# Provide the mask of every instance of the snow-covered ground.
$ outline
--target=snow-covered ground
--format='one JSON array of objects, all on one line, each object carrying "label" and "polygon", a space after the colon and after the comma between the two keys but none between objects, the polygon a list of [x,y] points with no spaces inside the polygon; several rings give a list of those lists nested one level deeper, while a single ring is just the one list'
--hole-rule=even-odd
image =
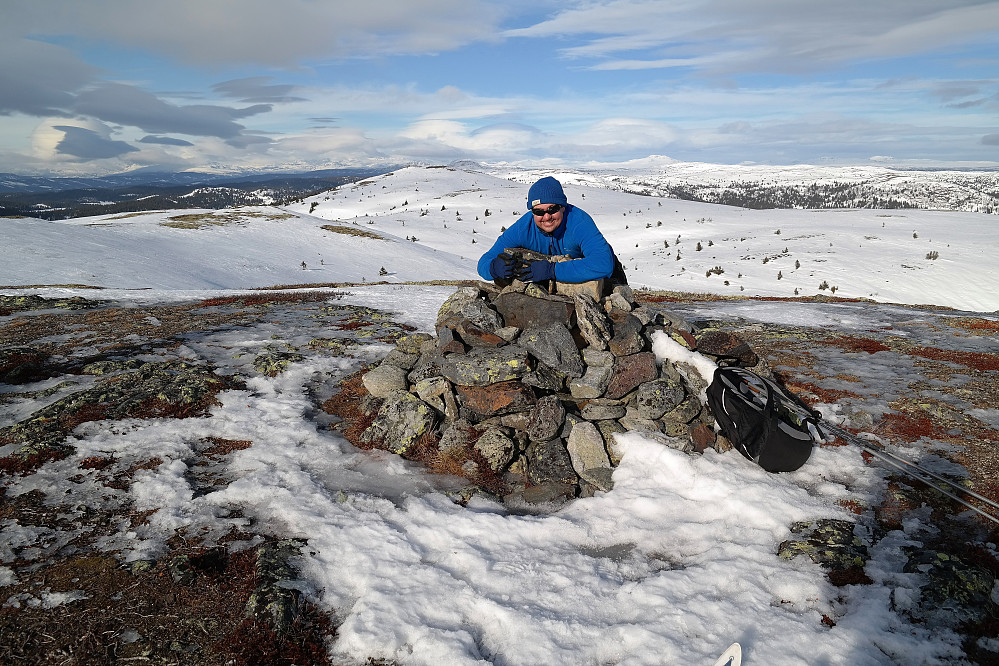
[{"label": "snow-covered ground", "polygon": [[[311,417],[317,381],[327,385],[389,351],[386,345],[368,345],[353,358],[311,358],[272,378],[248,371],[247,389],[225,392],[209,419],[137,420],[122,427],[98,420],[79,427],[74,456],[7,483],[10,495],[50,488],[88,456],[165,460],[157,469],[140,471],[128,492],[136,510],[159,508],[141,533],[124,533],[109,546],[134,559],[155,556],[180,526],[219,530],[252,517],[257,529],[308,540],[299,564],[303,589],[341,621],[333,651],[346,663],[379,657],[403,664],[710,664],[733,640],[743,644],[745,664],[964,664],[957,633],[910,622],[905,613],[918,597],[919,573],[901,573],[902,548],[918,545],[925,526],[914,523],[879,540],[866,570],[874,584],[834,588],[807,557],[785,561],[774,555],[795,521],[850,516],[837,500],[873,500],[883,489],[883,472],[864,463],[855,447],[818,448],[807,465],[793,474],[769,475],[734,452],[691,457],[632,433],[617,440],[624,455],[610,492],[575,501],[552,514],[517,515],[484,498],[459,507],[441,491],[454,485],[386,452],[361,452]],[[525,209],[526,184],[475,171],[409,168],[281,209],[263,208],[195,230],[161,225],[182,211],[58,222],[0,219],[0,239],[7,258],[0,267],[0,286],[91,284],[103,291],[58,286],[0,291],[55,296],[77,295],[134,304],[186,301],[276,284],[389,282],[381,285],[340,287],[341,300],[391,312],[393,319],[432,332],[437,309],[453,288],[397,284],[414,280],[475,279],[475,260]],[[980,312],[998,310],[995,217],[963,213],[854,211],[749,211],[584,187],[567,179],[568,198],[591,213],[622,259],[633,286],[735,295],[794,296],[822,293],[900,303],[927,303]],[[683,305],[684,314],[738,316],[765,323],[797,323],[847,331],[899,327],[900,335],[919,335],[913,320],[953,316],[866,303],[808,304],[774,302]],[[290,319],[200,336],[170,353],[231,367],[242,363],[235,354],[315,333]],[[194,443],[211,436],[254,442],[228,459],[229,486],[196,496],[185,474]],[[828,351],[826,361],[863,378],[872,396],[886,396],[921,381],[918,368],[887,363],[872,371],[869,354]],[[41,535],[6,524],[0,543],[0,586],[17,580],[1,557],[12,548],[28,546]],[[6,424],[43,405],[35,400],[0,407]],[[322,230],[328,223],[377,234],[380,239]],[[999,423],[995,410],[980,417]],[[725,273],[704,275],[718,265]]]}]

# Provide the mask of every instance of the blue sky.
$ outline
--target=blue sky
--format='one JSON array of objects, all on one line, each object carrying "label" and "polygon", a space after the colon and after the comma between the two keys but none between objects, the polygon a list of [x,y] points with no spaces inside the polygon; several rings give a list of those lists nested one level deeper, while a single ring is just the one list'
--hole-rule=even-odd
[{"label": "blue sky", "polygon": [[975,0],[592,0],[584,1],[378,0],[364,3],[320,0],[90,0],[3,0],[0,56],[0,172],[98,174],[149,166],[170,169],[325,167],[457,160],[581,166],[663,155],[682,161],[778,164],[872,164],[906,166],[999,166],[999,2]]}]

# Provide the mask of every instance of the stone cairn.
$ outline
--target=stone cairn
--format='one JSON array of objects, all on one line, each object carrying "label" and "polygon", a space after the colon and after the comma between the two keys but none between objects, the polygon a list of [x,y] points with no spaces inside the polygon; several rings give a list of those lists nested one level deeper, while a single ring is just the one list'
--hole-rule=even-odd
[{"label": "stone cairn", "polygon": [[361,377],[368,394],[362,402],[361,412],[374,420],[360,434],[359,445],[386,449],[409,458],[451,462],[444,467],[471,480],[475,485],[464,491],[466,502],[472,490],[487,489],[512,507],[562,502],[612,488],[612,470],[621,461],[613,435],[636,430],[671,447],[693,453],[712,447],[724,451],[731,446],[714,432],[712,418],[701,402],[705,383],[694,369],[670,362],[659,364],[651,349],[652,335],[660,330],[687,347],[731,363],[754,366],[758,361],[748,346],[727,333],[698,331],[680,318],[636,304],[632,289],[622,284],[608,291],[603,281],[578,284],[553,283],[554,295],[537,285],[515,282],[504,288],[485,282],[459,289],[441,306],[436,323],[437,336],[414,334],[401,339],[383,361]]}]

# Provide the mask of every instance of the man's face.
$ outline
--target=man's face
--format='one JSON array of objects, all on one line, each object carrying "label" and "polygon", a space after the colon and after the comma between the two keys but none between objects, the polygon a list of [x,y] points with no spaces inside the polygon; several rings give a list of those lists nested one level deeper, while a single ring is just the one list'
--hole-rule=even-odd
[{"label": "man's face", "polygon": [[[534,223],[544,232],[550,234],[560,226],[562,222],[565,207],[559,206],[557,212],[551,213],[547,212],[554,204],[541,203],[532,207],[532,212],[534,215]],[[538,215],[539,211],[544,214]]]}]

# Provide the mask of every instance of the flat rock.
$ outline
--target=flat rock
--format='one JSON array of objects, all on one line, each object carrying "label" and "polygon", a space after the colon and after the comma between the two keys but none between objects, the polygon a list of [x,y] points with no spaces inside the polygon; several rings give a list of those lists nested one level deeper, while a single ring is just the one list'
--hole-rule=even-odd
[{"label": "flat rock", "polygon": [[[587,421],[596,421],[608,419],[619,419],[626,415],[626,407],[624,403],[618,400],[601,398],[588,401],[582,408],[581,413],[582,417]],[[577,425],[583,425],[584,421]]]},{"label": "flat rock", "polygon": [[572,301],[563,301],[538,298],[515,292],[506,292],[497,297],[493,304],[507,326],[514,326],[524,330],[540,324],[559,323],[571,329],[575,322],[575,307]]},{"label": "flat rock", "polygon": [[527,411],[533,409],[537,401],[532,388],[518,381],[505,381],[485,386],[457,386],[457,392],[462,406],[470,410],[480,417],[485,418],[518,411]]},{"label": "flat rock", "polygon": [[567,442],[567,448],[573,468],[580,477],[590,481],[588,471],[599,468],[610,468],[611,464],[604,446],[604,441],[597,427],[592,423],[584,421],[575,425]]},{"label": "flat rock", "polygon": [[568,385],[571,395],[578,399],[591,399],[603,396],[614,374],[614,367],[600,366],[588,366],[583,377],[570,380]]},{"label": "flat rock", "polygon": [[655,356],[652,352],[642,352],[620,357],[615,361],[614,373],[605,394],[607,398],[615,399],[623,397],[642,384],[657,379],[659,374]]},{"label": "flat rock", "polygon": [[496,349],[484,348],[474,349],[467,354],[452,354],[445,357],[440,364],[440,373],[455,384],[463,386],[486,386],[494,383],[518,379],[530,372],[527,351],[518,345],[507,345]]},{"label": "flat rock", "polygon": [[563,324],[556,322],[537,327],[533,327],[524,331],[517,342],[525,348],[540,361],[570,378],[582,377],[584,370],[583,360],[568,328]]}]

